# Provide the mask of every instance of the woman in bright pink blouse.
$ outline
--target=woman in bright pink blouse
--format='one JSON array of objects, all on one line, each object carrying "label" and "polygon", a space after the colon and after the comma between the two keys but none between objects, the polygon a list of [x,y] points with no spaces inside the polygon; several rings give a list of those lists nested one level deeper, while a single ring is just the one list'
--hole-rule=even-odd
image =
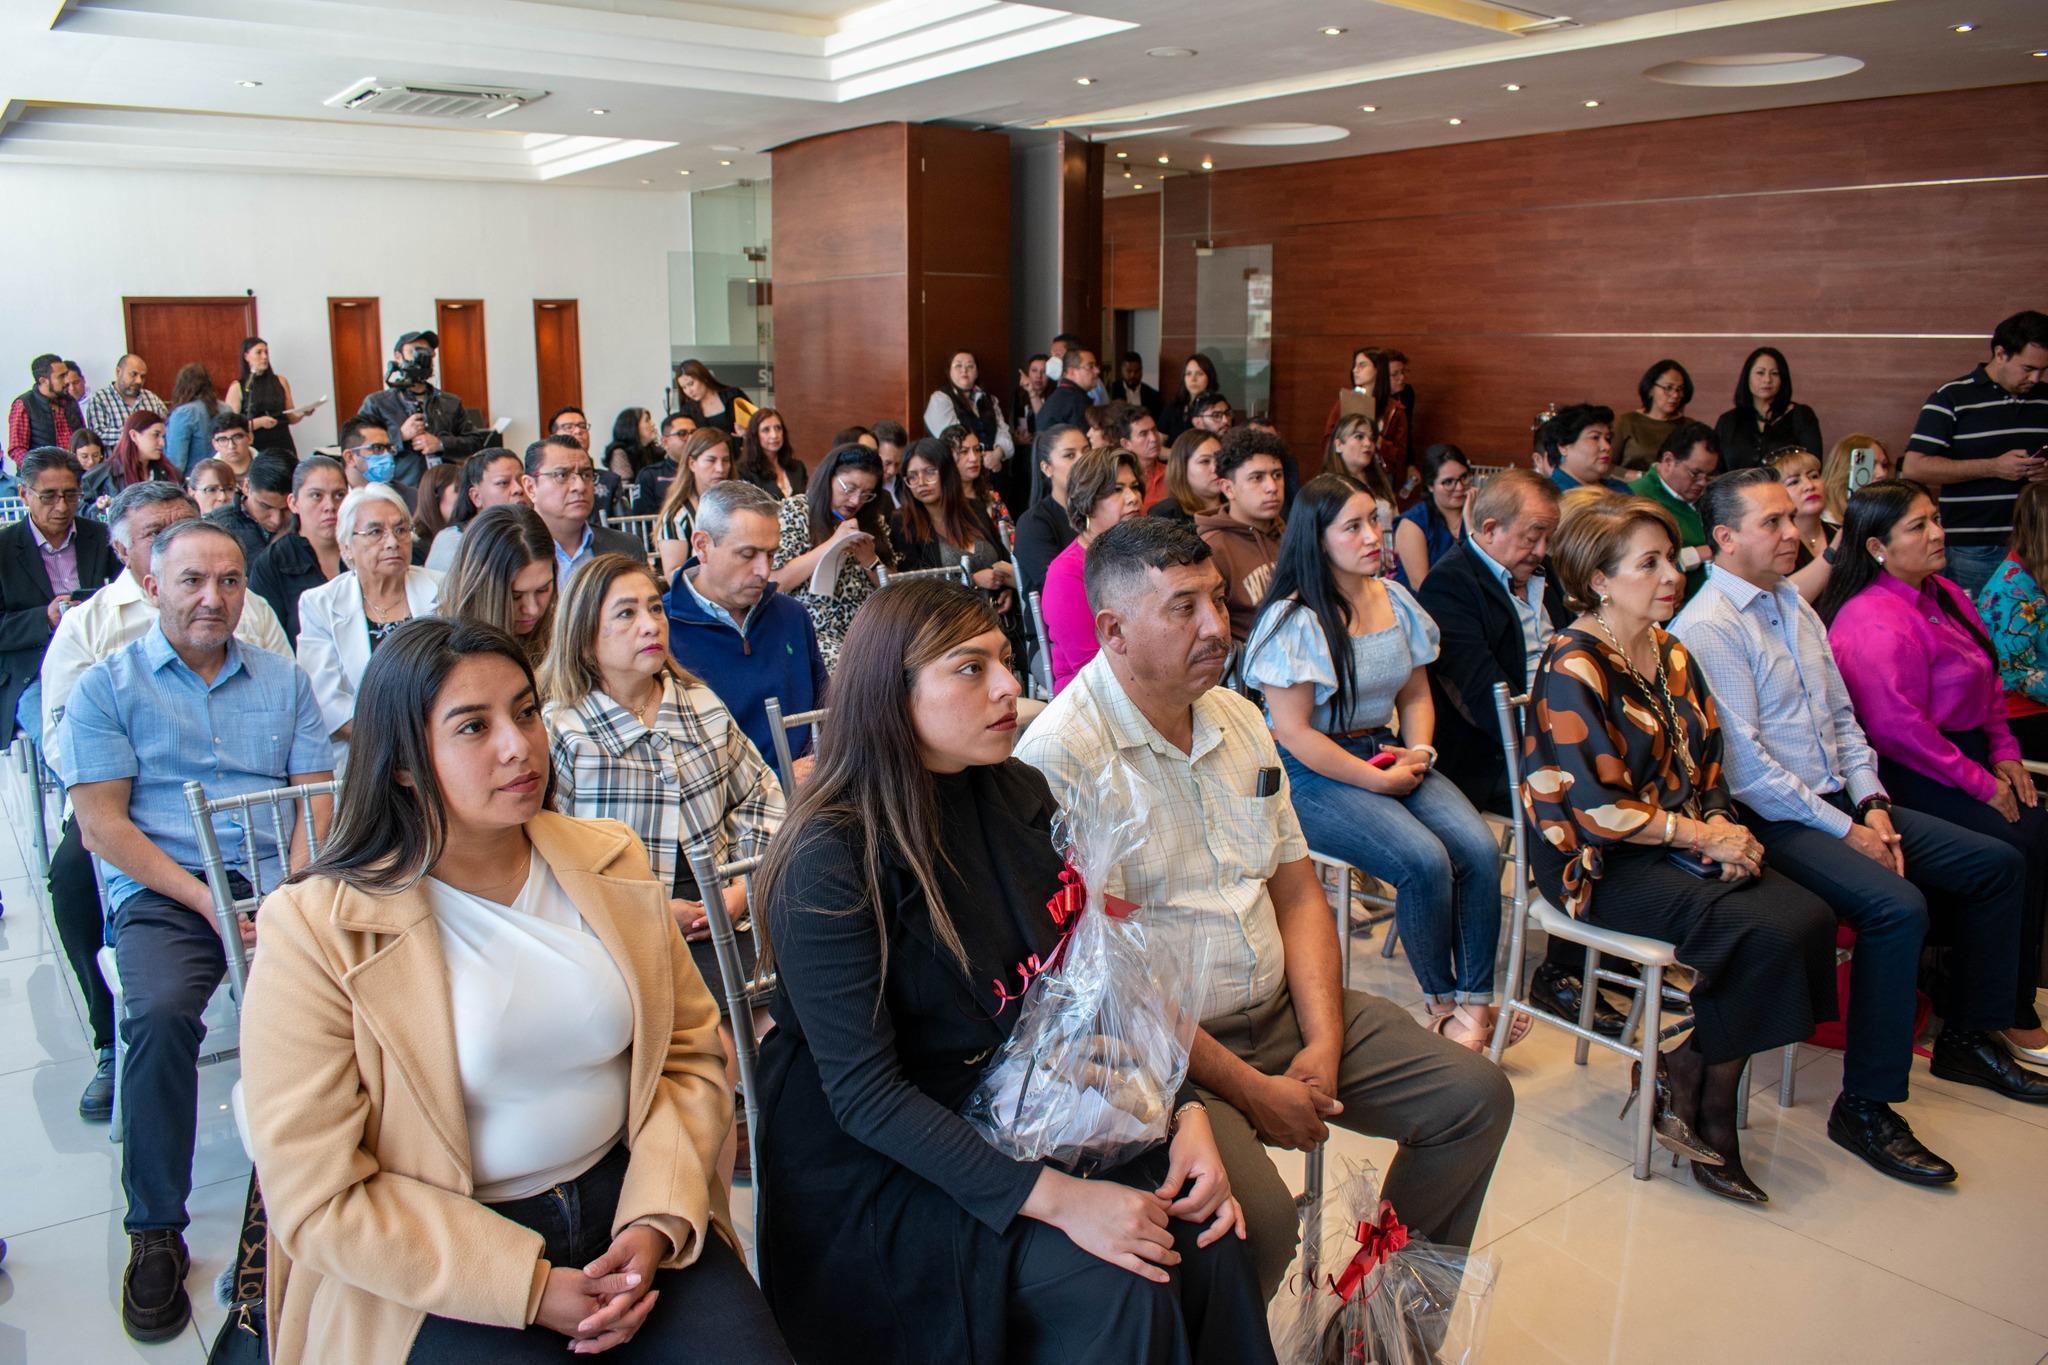
[{"label": "woman in bright pink blouse", "polygon": [[1040,603],[1050,650],[1054,693],[1062,691],[1070,679],[1098,653],[1099,643],[1085,589],[1085,555],[1094,538],[1140,510],[1143,482],[1135,456],[1126,451],[1095,449],[1074,461],[1067,484],[1067,509],[1078,536],[1049,565]]},{"label": "woman in bright pink blouse", "polygon": [[1945,539],[1936,502],[1926,488],[1906,480],[1887,480],[1866,485],[1848,501],[1833,571],[1816,608],[1829,627],[1829,639],[1864,730],[1878,755],[1883,786],[1898,803],[2009,842],[2028,860],[2028,879],[2014,1024],[2005,1032],[2009,1043],[2031,1060],[2048,1062],[2048,1037],[2033,1003],[2041,972],[2043,907],[2048,901],[2048,819],[2008,724],[1997,653],[1967,594],[1944,577]]}]

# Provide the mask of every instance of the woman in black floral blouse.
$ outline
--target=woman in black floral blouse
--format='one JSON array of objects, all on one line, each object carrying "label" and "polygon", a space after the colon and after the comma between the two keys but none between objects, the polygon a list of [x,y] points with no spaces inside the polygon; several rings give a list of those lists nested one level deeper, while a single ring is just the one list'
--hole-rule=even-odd
[{"label": "woman in black floral blouse", "polygon": [[1592,501],[1563,522],[1553,542],[1553,561],[1569,603],[1584,613],[1552,638],[1532,686],[1523,801],[1537,833],[1533,861],[1539,886],[1555,903],[1604,928],[1671,942],[1680,963],[1692,970],[1693,1030],[1663,1060],[1669,1086],[1657,1085],[1660,1141],[1691,1157],[1695,1180],[1714,1194],[1746,1202],[1767,1201],[1741,1165],[1734,1112],[1747,1057],[1808,1038],[1818,1022],[1836,1017],[1833,915],[1820,899],[1763,866],[1763,847],[1737,821],[1721,767],[1721,737],[1712,699],[1682,644],[1662,629],[1683,598],[1684,577],[1676,562],[1678,536],[1669,514],[1643,498]]},{"label": "woman in black floral blouse", "polygon": [[[862,444],[849,444],[833,450],[821,464],[804,494],[784,499],[779,510],[780,539],[771,571],[777,587],[805,606],[812,619],[827,671],[835,669],[841,644],[858,608],[879,588],[878,569],[896,570],[897,563],[882,507],[877,501],[883,475],[879,456]],[[828,594],[810,591],[815,568],[830,553],[839,553],[839,567]]]}]

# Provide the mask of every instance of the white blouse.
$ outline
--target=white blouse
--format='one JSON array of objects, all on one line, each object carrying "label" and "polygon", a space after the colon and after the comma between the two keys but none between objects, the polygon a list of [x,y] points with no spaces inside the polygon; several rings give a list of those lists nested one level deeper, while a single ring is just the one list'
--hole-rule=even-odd
[{"label": "white blouse", "polygon": [[475,1198],[491,1203],[523,1198],[580,1175],[602,1159],[625,1134],[628,1104],[633,1008],[624,975],[536,851],[524,887],[509,907],[465,892],[430,877],[422,881],[437,924],[449,976],[457,1052],[469,1129]]}]

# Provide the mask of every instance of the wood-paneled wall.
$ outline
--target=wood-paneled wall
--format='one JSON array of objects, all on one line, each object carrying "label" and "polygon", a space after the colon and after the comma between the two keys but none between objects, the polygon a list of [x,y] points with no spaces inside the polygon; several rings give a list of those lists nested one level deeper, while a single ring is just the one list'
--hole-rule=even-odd
[{"label": "wood-paneled wall", "polygon": [[1682,361],[1698,387],[1690,414],[1710,423],[1730,405],[1738,365],[1754,344],[1778,344],[1788,355],[1798,398],[1815,406],[1827,440],[1860,429],[1902,443],[1927,392],[1983,357],[1991,327],[2013,311],[2046,303],[2038,235],[2020,225],[2048,221],[2048,83],[1747,113],[1484,142],[1175,179],[1164,188],[1163,340],[1169,376],[1196,345],[1196,239],[1208,235],[1220,247],[1272,244],[1274,261],[1273,403],[1283,431],[1309,468],[1354,346],[1379,343],[1407,352],[1420,401],[1420,439],[1456,442],[1477,458],[1526,460],[1531,418],[1549,402],[1593,401],[1633,409],[1641,371],[1662,356]]},{"label": "wood-paneled wall", "polygon": [[1105,199],[1103,211],[1103,266],[1105,305],[1110,310],[1158,308],[1160,295],[1161,201],[1157,192]]},{"label": "wood-paneled wall", "polygon": [[826,451],[834,431],[893,418],[922,436],[922,411],[956,349],[974,350],[980,359],[984,385],[1007,399],[1009,306],[1009,144],[1003,135],[892,122],[780,146],[773,154],[777,396],[802,456],[813,465]]}]

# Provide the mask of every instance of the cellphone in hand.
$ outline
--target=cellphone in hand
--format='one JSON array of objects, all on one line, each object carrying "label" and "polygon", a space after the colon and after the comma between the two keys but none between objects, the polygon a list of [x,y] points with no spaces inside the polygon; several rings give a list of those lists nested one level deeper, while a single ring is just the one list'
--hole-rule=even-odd
[{"label": "cellphone in hand", "polygon": [[1846,485],[1848,492],[1853,493],[1874,480],[1876,471],[1877,451],[1870,446],[1853,450]]},{"label": "cellphone in hand", "polygon": [[1397,754],[1390,750],[1384,750],[1368,760],[1369,766],[1383,770],[1392,766],[1399,761]]}]

